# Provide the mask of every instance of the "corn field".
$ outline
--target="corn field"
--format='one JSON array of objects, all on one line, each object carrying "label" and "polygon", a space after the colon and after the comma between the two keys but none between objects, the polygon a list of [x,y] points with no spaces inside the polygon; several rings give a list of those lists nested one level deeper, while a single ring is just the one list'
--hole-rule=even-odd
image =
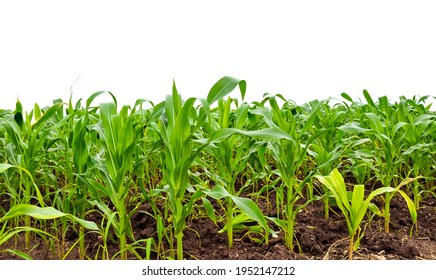
[{"label": "corn field", "polygon": [[[257,246],[279,242],[289,252],[301,255],[307,254],[299,227],[299,217],[306,214],[313,205],[322,205],[317,215],[324,221],[338,220],[344,226],[343,237],[346,241],[346,258],[351,259],[365,244],[365,232],[377,224],[380,234],[390,234],[394,215],[392,203],[407,210],[407,237],[420,237],[421,210],[435,200],[436,138],[436,114],[431,108],[432,96],[407,98],[403,96],[393,103],[385,95],[375,100],[364,90],[362,99],[354,100],[344,92],[339,99],[315,100],[299,105],[281,95],[265,94],[262,100],[244,103],[247,82],[226,76],[213,85],[206,98],[191,98],[184,100],[173,82],[172,93],[158,104],[138,99],[133,106],[118,106],[116,97],[110,92],[103,91],[92,94],[87,100],[69,101],[55,100],[52,106],[42,108],[37,104],[27,113],[17,101],[15,110],[0,110],[0,254],[5,258],[33,259],[32,252],[43,246],[49,259],[68,259],[74,254],[79,259],[194,259],[202,257],[185,251],[184,245],[187,234],[196,235],[201,247],[201,237],[191,225],[206,220],[217,228],[214,234],[225,237],[225,246],[230,249],[238,245],[242,237]],[[110,96],[112,102],[97,104],[100,95]]]}]

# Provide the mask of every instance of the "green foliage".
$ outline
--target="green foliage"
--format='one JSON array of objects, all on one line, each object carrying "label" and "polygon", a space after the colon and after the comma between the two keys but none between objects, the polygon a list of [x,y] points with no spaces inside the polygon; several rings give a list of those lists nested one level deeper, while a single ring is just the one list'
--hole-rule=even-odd
[{"label": "green foliage", "polygon": [[74,221],[78,223],[84,227],[91,230],[99,230],[98,226],[93,222],[84,220],[76,217],[70,214],[64,213],[52,207],[44,207],[42,208],[34,205],[24,204],[16,205],[11,209],[0,219],[0,223],[3,223],[8,220],[18,216],[26,215],[32,217],[36,219],[54,219],[62,217],[65,217]]},{"label": "green foliage", "polygon": [[[315,200],[322,199],[325,219],[330,219],[332,205],[339,207],[345,216],[350,236],[350,251],[358,248],[367,212],[382,215],[388,232],[391,217],[390,204],[394,195],[401,195],[412,219],[411,235],[418,230],[418,206],[429,196],[435,196],[434,182],[436,163],[436,113],[431,111],[430,96],[407,98],[401,97],[394,104],[385,96],[375,99],[364,89],[362,101],[342,92],[343,100],[334,103],[335,99],[315,100],[299,105],[280,94],[265,94],[263,100],[245,103],[246,81],[224,76],[213,85],[206,98],[181,98],[174,81],[171,94],[158,104],[141,99],[132,106],[120,106],[112,92],[96,91],[86,100],[70,101],[54,100],[53,105],[45,107],[35,104],[28,113],[18,99],[14,110],[0,110],[0,195],[4,200],[0,209],[2,227],[0,244],[23,233],[27,249],[21,252],[12,247],[6,251],[29,260],[30,246],[36,235],[42,236],[47,247],[53,247],[53,254],[64,260],[77,246],[82,259],[138,258],[184,259],[183,236],[190,223],[207,217],[222,229],[217,234],[227,234],[228,247],[232,247],[238,233],[256,243],[266,243],[282,230],[285,245],[293,251],[299,244],[294,234],[298,214]],[[132,223],[145,217],[155,220],[156,226],[135,232]],[[95,251],[86,248],[86,236],[91,231],[100,235]],[[339,170],[350,180],[359,183],[349,192]],[[381,210],[376,209],[370,201],[377,195],[383,195]],[[66,236],[72,230],[78,237],[73,246],[67,246]],[[98,98],[107,94],[113,102],[98,103]],[[120,249],[110,255],[109,245],[116,242]],[[99,221],[98,226],[86,218]],[[365,199],[364,191],[371,192]]]},{"label": "green foliage", "polygon": [[[393,188],[389,187],[384,187],[377,189],[370,193],[366,199],[364,197],[364,185],[355,185],[352,192],[348,192],[343,178],[337,169],[334,169],[329,176],[316,176],[316,178],[330,190],[336,201],[337,205],[344,215],[346,222],[350,238],[349,255],[349,259],[352,259],[352,253],[354,249],[355,251],[354,244],[357,233],[357,241],[359,241],[364,232],[361,233],[361,223],[367,212],[370,207],[371,200],[376,196],[384,193],[397,191]],[[372,205],[372,210],[377,206]]]}]

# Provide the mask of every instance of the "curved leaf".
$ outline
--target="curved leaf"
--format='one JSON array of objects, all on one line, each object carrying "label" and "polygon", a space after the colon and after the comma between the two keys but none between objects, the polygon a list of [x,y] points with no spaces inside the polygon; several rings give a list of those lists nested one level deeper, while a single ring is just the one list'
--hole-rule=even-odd
[{"label": "curved leaf", "polygon": [[224,97],[232,91],[238,84],[240,89],[242,100],[244,99],[246,90],[246,84],[245,80],[241,80],[228,76],[226,76],[217,81],[211,89],[207,97],[207,101],[211,104],[218,100],[222,99]]},{"label": "curved leaf", "polygon": [[353,100],[347,93],[343,92],[341,95],[343,98],[350,102],[353,102]]},{"label": "curved leaf", "polygon": [[0,223],[12,218],[19,216],[26,215],[38,219],[44,219],[42,220],[50,219],[54,219],[62,217],[65,217],[78,223],[84,227],[91,230],[99,230],[98,226],[94,222],[81,219],[69,214],[64,213],[52,207],[46,207],[42,208],[34,205],[26,204],[18,204],[11,209],[0,219]]},{"label": "curved leaf", "polygon": [[402,196],[405,200],[411,217],[413,224],[415,224],[417,220],[417,210],[415,204],[411,198],[403,191],[401,190],[397,190]]}]

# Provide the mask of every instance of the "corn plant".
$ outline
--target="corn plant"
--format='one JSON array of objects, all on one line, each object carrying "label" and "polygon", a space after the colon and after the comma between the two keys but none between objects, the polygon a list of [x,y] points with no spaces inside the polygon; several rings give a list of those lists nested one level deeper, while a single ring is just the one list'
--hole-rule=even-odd
[{"label": "corn plant", "polygon": [[[81,219],[85,219],[85,209],[87,204],[88,186],[83,182],[83,178],[85,177],[91,163],[91,143],[94,139],[87,126],[92,125],[91,118],[96,110],[91,107],[92,102],[99,96],[107,92],[100,91],[91,95],[86,102],[86,107],[82,110],[80,99],[73,109],[71,98],[67,110],[68,114],[65,118],[66,121],[65,126],[68,134],[65,143],[65,157],[67,173],[71,178],[67,178],[66,184],[71,184],[73,187],[73,191],[69,192],[69,197],[62,201],[69,202],[73,196],[74,198],[72,205],[74,209],[73,210]],[[79,226],[79,254],[82,260],[85,256],[85,230],[83,226]],[[116,98],[112,95],[114,99]]]},{"label": "corn plant", "polygon": [[[329,171],[339,166],[341,159],[347,151],[350,144],[348,140],[344,137],[346,133],[336,128],[343,124],[347,115],[345,106],[338,104],[332,106],[329,104],[330,100],[326,100],[325,102],[313,101],[311,103],[314,107],[316,103],[320,103],[317,112],[317,116],[314,122],[312,130],[313,130],[312,135],[320,131],[324,131],[310,146],[308,150],[308,154],[313,157],[316,167],[316,168],[321,175],[327,175]],[[325,219],[328,219],[329,215],[329,199],[330,197],[328,189],[323,188],[324,214]]]},{"label": "corn plant", "polygon": [[81,179],[83,183],[88,185],[95,198],[99,199],[96,204],[109,218],[113,212],[101,200],[100,192],[109,198],[115,209],[117,216],[114,220],[113,225],[119,238],[120,252],[121,259],[127,259],[127,237],[133,238],[130,224],[126,207],[126,200],[129,190],[129,185],[126,179],[132,166],[132,157],[135,144],[134,132],[132,122],[132,118],[129,114],[128,106],[124,106],[118,113],[115,101],[112,103],[104,103],[100,105],[100,115],[101,121],[97,124],[88,126],[97,132],[101,140],[104,150],[104,159],[95,159],[98,164],[98,168],[104,182],[104,185],[97,180],[89,180]]},{"label": "corn plant", "polygon": [[[286,246],[292,251],[294,247],[294,229],[296,216],[299,210],[306,205],[297,205],[297,201],[303,196],[302,190],[310,178],[309,174],[304,174],[304,180],[298,181],[297,176],[306,158],[308,148],[313,141],[325,131],[320,131],[312,135],[307,134],[316,117],[316,113],[319,108],[319,104],[315,105],[307,115],[301,115],[302,120],[293,115],[297,108],[293,108],[291,104],[284,99],[281,95],[276,95],[286,102],[285,103],[283,110],[280,109],[276,100],[276,96],[267,96],[271,109],[270,111],[265,107],[252,110],[252,113],[262,116],[266,125],[270,127],[278,130],[287,135],[286,137],[278,138],[268,142],[268,148],[277,166],[277,170],[272,171],[280,177],[282,184],[276,190],[277,196],[277,200],[282,202],[281,208],[283,212],[283,222],[280,223],[284,229]],[[301,121],[305,126],[300,126]]]},{"label": "corn plant", "polygon": [[[240,146],[243,142],[240,135],[233,135],[225,141],[216,144],[208,148],[211,154],[217,169],[216,173],[219,177],[213,178],[218,182],[222,182],[225,188],[230,195],[236,195],[235,184],[238,173],[245,169],[246,164],[248,157],[245,150]],[[226,128],[228,128],[231,123],[229,123],[231,110],[230,108],[232,101],[229,97],[227,101],[219,100],[219,117],[216,130]],[[231,196],[226,196],[226,222],[229,249],[233,244],[233,230],[234,204]],[[237,109],[236,123],[235,127],[239,129],[243,126],[248,108],[245,106]],[[239,147],[236,151],[235,147],[237,144]]]},{"label": "corn plant", "polygon": [[[415,119],[408,110],[404,110],[404,116],[408,118],[409,121],[405,127],[405,140],[407,143],[407,147],[402,154],[403,163],[408,166],[410,166],[411,172],[415,178],[421,175],[429,179],[431,178],[431,166],[434,161],[435,155],[435,147],[436,143],[432,138],[436,131],[436,116],[432,114],[426,113],[419,115]],[[414,203],[418,209],[424,189],[421,188],[419,182],[415,181],[412,190],[414,199]]]},{"label": "corn plant", "polygon": [[[36,103],[27,114],[18,100],[14,110],[0,110],[0,197],[5,199],[0,208],[0,243],[23,234],[27,249],[32,243],[32,235],[40,235],[60,258],[65,258],[77,248],[81,259],[92,258],[184,259],[183,241],[188,225],[196,220],[209,217],[219,228],[218,233],[226,234],[228,248],[235,245],[235,233],[238,229],[254,242],[267,243],[279,230],[283,232],[285,245],[292,251],[299,245],[294,233],[299,212],[314,200],[323,199],[325,220],[337,205],[345,216],[350,237],[349,258],[358,247],[365,229],[362,225],[368,212],[379,215],[384,219],[385,231],[389,231],[392,197],[399,195],[404,199],[412,221],[411,233],[418,229],[417,208],[427,195],[434,194],[436,126],[436,115],[425,102],[429,97],[407,99],[403,97],[393,105],[385,96],[374,101],[365,89],[363,102],[343,93],[344,102],[334,103],[334,99],[321,101],[315,100],[299,105],[281,95],[265,95],[263,99],[249,103],[243,101],[247,90],[245,81],[226,76],[213,85],[206,98],[190,98],[183,100],[174,83],[171,92],[164,101],[156,104],[140,99],[132,106],[118,106],[116,98],[109,92],[100,91],[93,94],[84,102],[54,100],[51,106],[41,107]],[[275,195],[275,213],[265,215],[258,204],[265,201],[269,214],[272,210],[270,196]],[[346,180],[358,181],[351,192],[346,192],[344,180],[337,169],[347,175]],[[88,248],[86,242],[89,233],[98,233],[100,242]],[[112,102],[92,105],[101,94],[111,94]],[[10,248],[9,252],[26,259],[30,258],[29,248],[22,252]],[[156,226],[137,231],[135,225],[148,226],[148,219],[156,220]],[[370,201],[379,195],[382,200],[379,211]],[[86,223],[86,217],[101,219],[98,226]],[[69,232],[79,235],[67,249]],[[372,192],[365,198],[363,185],[370,187],[372,183]],[[111,255],[112,241],[120,248]],[[238,87],[237,98],[229,95]],[[54,218],[52,223],[46,222],[49,217]]]},{"label": "corn plant", "polygon": [[189,198],[186,193],[187,189],[191,189],[189,182],[189,171],[192,164],[201,151],[208,143],[203,144],[194,141],[201,127],[205,123],[209,110],[209,105],[218,100],[226,95],[238,85],[241,87],[241,91],[245,93],[245,82],[234,79],[230,77],[225,77],[217,82],[212,89],[207,101],[203,100],[203,110],[199,111],[194,108],[195,98],[191,98],[183,102],[174,82],[172,95],[167,96],[166,100],[163,107],[159,107],[163,112],[158,124],[153,124],[161,140],[161,144],[163,148],[163,173],[165,181],[168,185],[164,190],[168,196],[168,200],[172,214],[173,228],[177,246],[177,259],[183,259],[183,251],[182,240],[187,216],[191,214],[193,203],[204,194],[200,191],[195,191]]},{"label": "corn plant", "polygon": [[337,169],[334,169],[329,176],[324,176],[314,175],[318,180],[330,190],[336,201],[337,205],[344,215],[348,230],[350,240],[349,243],[348,256],[351,261],[352,257],[353,251],[357,249],[354,245],[358,245],[363,233],[361,227],[362,221],[366,214],[368,209],[372,208],[373,209],[377,207],[373,204],[371,204],[371,200],[376,196],[384,193],[391,192],[389,193],[395,192],[395,189],[391,187],[382,187],[371,192],[365,200],[364,195],[364,185],[355,185],[351,194],[347,190],[343,177]]},{"label": "corn plant", "polygon": [[[34,192],[33,185],[29,177],[35,178],[36,172],[39,166],[44,159],[48,149],[57,141],[51,138],[51,127],[50,119],[62,105],[61,103],[56,104],[49,108],[44,112],[40,110],[39,106],[35,105],[34,109],[27,117],[23,116],[24,112],[21,103],[17,99],[16,108],[14,115],[13,120],[7,119],[3,120],[2,125],[5,129],[7,136],[8,143],[5,148],[6,159],[13,165],[22,167],[22,169],[16,169],[19,174],[22,175],[22,170],[27,170],[31,176],[19,176],[19,182],[10,182],[18,187],[17,197],[12,198],[11,202],[16,201],[19,203],[29,204]],[[28,248],[30,240],[30,232],[26,232],[26,245]],[[27,215],[25,218],[25,226],[30,227],[30,219]],[[30,121],[34,119],[33,123]]]},{"label": "corn plant", "polygon": [[[228,247],[231,248],[233,243],[233,230],[235,225],[241,224],[248,222],[256,221],[259,225],[261,230],[265,232],[265,240],[267,243],[270,232],[274,238],[276,236],[275,232],[269,228],[266,219],[259,208],[251,199],[240,197],[243,188],[237,191],[235,187],[235,181],[236,175],[242,172],[252,154],[255,153],[260,146],[256,144],[244,154],[244,150],[239,147],[238,151],[234,151],[235,157],[229,157],[233,154],[230,150],[222,149],[221,140],[230,138],[240,135],[257,139],[262,139],[262,142],[274,139],[279,139],[288,137],[288,135],[278,130],[271,129],[267,129],[256,131],[246,131],[228,128],[213,134],[216,138],[212,146],[217,146],[212,149],[213,158],[218,167],[218,172],[211,175],[215,182],[215,187],[211,190],[204,190],[205,194],[217,200],[224,199],[226,212],[225,225],[220,232],[227,232]],[[232,160],[227,163],[222,162],[222,158],[230,158]],[[207,205],[209,203],[207,199],[203,199],[203,203]],[[208,211],[210,217],[215,215],[210,212]],[[219,172],[223,169],[227,169],[227,171]],[[229,177],[222,177],[227,174]],[[228,153],[226,156],[223,151]],[[236,213],[238,209],[240,213]],[[229,168],[229,163],[232,168]],[[230,176],[232,174],[235,176]]]},{"label": "corn plant", "polygon": [[[364,91],[364,95],[373,112],[364,113],[361,117],[360,122],[354,122],[341,126],[340,129],[348,133],[359,133],[367,137],[371,141],[365,141],[365,143],[372,142],[372,147],[367,152],[368,157],[364,158],[365,162],[375,174],[378,180],[386,187],[393,185],[398,186],[399,182],[398,174],[401,168],[401,155],[404,144],[405,136],[404,128],[407,124],[404,122],[394,122],[390,116],[394,115],[393,108],[389,106],[387,98],[383,97],[379,98],[379,105],[376,105],[367,91]],[[392,198],[395,193],[387,191],[384,195],[384,206],[383,211],[385,232],[389,233],[390,215],[390,205]],[[400,193],[408,203],[409,198],[405,192]]]},{"label": "corn plant", "polygon": [[[259,222],[268,233],[269,228],[264,217],[257,206],[253,202],[235,195],[223,188],[216,188],[212,191],[201,189],[194,190],[189,183],[189,169],[202,150],[208,146],[217,144],[237,134],[268,139],[286,137],[276,129],[270,129],[258,131],[247,131],[235,128],[222,128],[215,131],[207,138],[198,135],[200,127],[211,117],[209,106],[227,95],[239,84],[242,96],[245,92],[245,81],[238,80],[231,77],[224,77],[214,85],[208,95],[207,100],[200,100],[202,104],[201,110],[196,110],[194,106],[195,98],[190,98],[183,103],[174,83],[172,96],[166,97],[164,113],[155,128],[162,140],[164,164],[164,178],[168,185],[164,190],[167,194],[172,213],[172,218],[177,247],[177,259],[183,259],[183,253],[182,240],[186,217],[191,213],[194,202],[205,194],[217,199],[225,198],[229,204],[235,203],[239,209],[247,214],[251,218]],[[187,190],[192,193],[190,198],[186,197]]]},{"label": "corn plant", "polygon": [[[164,106],[164,113],[160,119],[158,124],[153,124],[161,140],[163,159],[163,174],[165,181],[168,185],[164,189],[168,196],[168,203],[171,209],[174,234],[177,244],[177,259],[183,259],[183,247],[182,245],[183,231],[186,225],[186,217],[190,214],[192,203],[186,203],[187,196],[186,191],[189,184],[189,169],[195,157],[193,157],[197,148],[192,140],[192,138],[199,128],[204,120],[191,116],[197,116],[194,106],[195,98],[191,98],[182,104],[181,98],[177,91],[175,84],[173,82],[173,94],[167,97]],[[199,199],[196,195],[192,195],[191,200]]]},{"label": "corn plant", "polygon": [[[19,169],[28,176],[36,191],[39,202],[43,207],[42,208],[31,204],[16,204],[6,213],[0,218],[0,224],[4,223],[0,232],[0,245],[5,242],[13,236],[21,232],[33,232],[43,234],[48,234],[47,232],[33,228],[28,225],[21,227],[14,227],[13,229],[6,231],[6,221],[7,221],[16,217],[23,216],[31,217],[44,220],[65,217],[82,225],[82,226],[91,230],[99,231],[99,229],[95,223],[78,218],[70,214],[62,212],[52,207],[45,207],[42,196],[29,171],[19,166],[14,166],[10,164],[1,163],[0,166],[0,173],[4,173],[9,169]],[[10,251],[10,252],[22,257],[27,258],[29,257],[22,252]],[[27,242],[28,235],[25,236]]]},{"label": "corn plant", "polygon": [[[217,121],[214,117],[205,127],[211,134],[218,131],[225,131],[230,127],[237,129],[232,132],[234,134],[222,139],[226,141],[219,141],[215,140],[213,144],[207,147],[205,156],[210,155],[213,163],[208,165],[213,171],[209,172],[216,185],[222,185],[225,190],[220,191],[221,195],[213,197],[218,199],[225,198],[226,218],[225,232],[227,232],[228,246],[230,249],[233,244],[233,230],[234,220],[236,212],[234,199],[236,199],[239,206],[242,203],[250,204],[240,209],[252,209],[256,212],[257,220],[261,222],[264,227],[268,228],[260,210],[255,204],[247,200],[241,200],[237,198],[242,190],[236,191],[235,187],[236,181],[239,176],[246,168],[252,153],[256,151],[258,146],[251,147],[251,142],[237,131],[242,132],[246,120],[249,107],[246,103],[234,111],[234,115],[232,114],[231,105],[236,100],[229,98],[226,101],[222,99],[218,101],[218,116]],[[209,203],[205,198],[202,202]],[[202,165],[207,165],[203,160]]]}]

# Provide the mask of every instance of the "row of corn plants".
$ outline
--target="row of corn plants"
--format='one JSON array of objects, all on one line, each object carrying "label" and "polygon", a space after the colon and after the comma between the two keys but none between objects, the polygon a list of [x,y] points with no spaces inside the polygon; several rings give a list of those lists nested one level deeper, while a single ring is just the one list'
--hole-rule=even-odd
[{"label": "row of corn plants", "polygon": [[[341,100],[314,100],[300,106],[281,95],[265,94],[262,100],[245,103],[246,81],[226,76],[213,85],[207,97],[183,99],[174,82],[171,94],[158,104],[145,100],[137,100],[133,106],[119,106],[116,97],[110,92],[96,92],[86,100],[55,100],[51,106],[42,108],[37,104],[27,113],[18,99],[15,110],[0,110],[0,227],[0,248],[13,247],[2,250],[28,259],[33,240],[41,239],[50,247],[55,258],[64,259],[76,248],[81,259],[94,258],[136,258],[185,259],[183,237],[191,220],[208,218],[221,228],[218,234],[226,234],[229,248],[233,247],[235,230],[247,232],[257,242],[265,243],[281,234],[289,251],[298,250],[298,241],[294,233],[298,214],[310,203],[320,199],[324,206],[324,219],[331,219],[331,209],[339,208],[346,221],[350,237],[349,258],[358,248],[365,229],[361,226],[369,212],[384,220],[384,231],[390,231],[390,204],[394,196],[399,195],[408,209],[413,223],[410,235],[419,230],[418,208],[422,201],[434,195],[436,136],[436,114],[431,109],[431,96],[407,98],[403,96],[393,103],[385,96],[374,100],[366,90],[362,100],[355,100],[343,92]],[[132,217],[140,212],[143,205],[149,206],[146,213],[156,224],[153,234],[144,239],[137,237]],[[259,199],[266,199],[269,206],[270,195],[274,196],[274,215],[266,215],[258,205]],[[93,256],[86,240],[90,234],[98,235],[101,241]],[[66,234],[70,231],[77,233],[77,241],[71,246],[66,246]],[[111,255],[108,248],[110,243],[118,244],[118,252]],[[97,103],[101,95],[108,95],[113,102]],[[15,246],[24,238],[24,250],[16,250]],[[377,206],[372,202],[376,197],[383,202]],[[369,194],[365,198],[365,185]]]}]

